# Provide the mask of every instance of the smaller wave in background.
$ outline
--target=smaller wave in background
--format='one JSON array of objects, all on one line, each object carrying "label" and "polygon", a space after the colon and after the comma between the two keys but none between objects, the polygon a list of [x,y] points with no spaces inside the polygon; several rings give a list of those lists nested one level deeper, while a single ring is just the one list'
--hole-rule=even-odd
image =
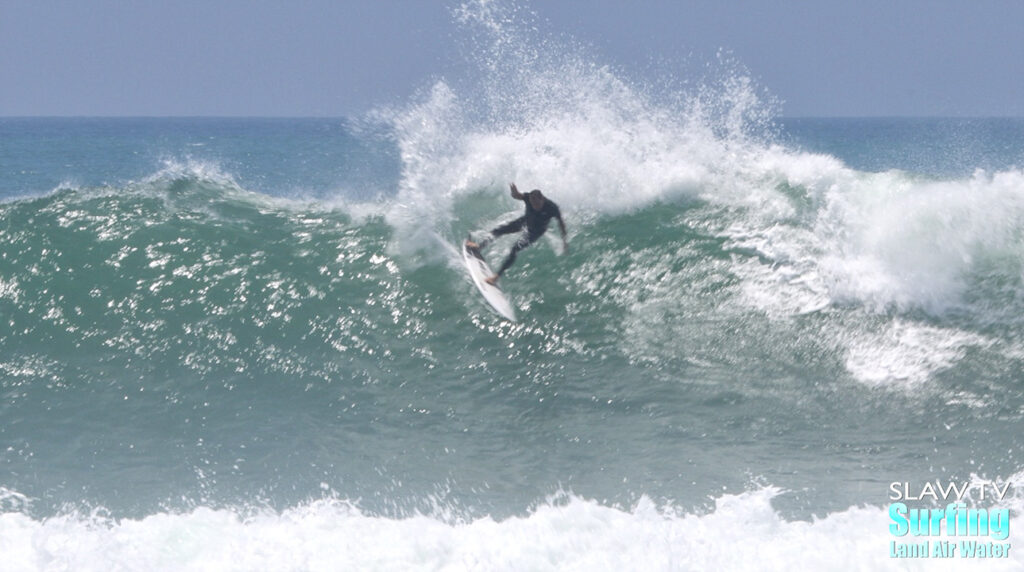
[{"label": "smaller wave in background", "polygon": [[[732,570],[780,569],[798,565],[824,570],[844,570],[851,562],[876,570],[904,569],[904,562],[891,558],[888,511],[874,507],[853,508],[808,521],[788,521],[780,517],[769,501],[780,492],[771,487],[737,495],[725,494],[715,499],[713,510],[701,515],[660,509],[646,497],[629,509],[613,508],[571,495],[560,495],[543,502],[523,516],[497,521],[488,518],[458,522],[427,514],[394,520],[367,515],[348,502],[323,500],[279,513],[257,510],[242,512],[201,508],[184,514],[157,514],[138,520],[114,520],[101,514],[60,516],[40,521],[18,513],[0,514],[0,544],[11,571],[68,566],[79,570],[215,568],[222,570],[335,570],[340,567],[367,570],[420,569],[487,570],[558,569],[630,569],[663,570],[725,568]],[[929,570],[1013,570],[1021,564],[1019,555],[1007,559],[966,560],[962,557],[929,561]],[[1023,541],[1020,517],[1012,517],[1006,542],[1011,547]],[[990,537],[942,537],[987,543]]]}]

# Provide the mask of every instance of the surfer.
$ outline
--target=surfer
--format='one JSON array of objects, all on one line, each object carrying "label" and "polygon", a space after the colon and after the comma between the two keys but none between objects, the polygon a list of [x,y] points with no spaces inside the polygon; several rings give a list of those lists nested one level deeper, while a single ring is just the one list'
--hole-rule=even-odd
[{"label": "surfer", "polygon": [[525,215],[493,229],[490,236],[478,244],[470,240],[465,241],[467,248],[479,251],[488,246],[496,237],[521,231],[521,235],[516,242],[496,274],[486,279],[487,284],[495,285],[502,274],[515,262],[517,253],[532,244],[545,233],[552,218],[557,219],[561,233],[564,248],[564,252],[568,252],[567,231],[558,206],[552,201],[546,198],[538,188],[527,193],[520,193],[514,183],[510,183],[511,195],[514,199],[525,201]]}]

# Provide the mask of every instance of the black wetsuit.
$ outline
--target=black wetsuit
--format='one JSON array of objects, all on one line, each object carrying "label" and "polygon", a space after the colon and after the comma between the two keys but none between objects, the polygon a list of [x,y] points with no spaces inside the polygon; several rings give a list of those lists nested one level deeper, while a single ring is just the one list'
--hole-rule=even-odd
[{"label": "black wetsuit", "polygon": [[517,253],[527,247],[543,235],[547,230],[552,217],[561,220],[560,208],[553,201],[545,198],[545,202],[541,209],[534,209],[528,196],[524,196],[525,214],[521,217],[495,228],[490,232],[493,236],[486,239],[479,244],[481,249],[487,246],[495,237],[520,231],[525,227],[525,232],[516,242],[497,273],[499,276],[515,262]]}]

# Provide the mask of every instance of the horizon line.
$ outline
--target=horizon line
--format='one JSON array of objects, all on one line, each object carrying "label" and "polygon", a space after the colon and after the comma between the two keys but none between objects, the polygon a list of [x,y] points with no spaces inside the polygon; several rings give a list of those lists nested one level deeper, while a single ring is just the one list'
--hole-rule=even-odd
[{"label": "horizon line", "polygon": [[[223,119],[311,119],[334,120],[341,119],[350,120],[362,118],[369,114],[354,115],[217,115],[213,114],[179,115],[89,115],[77,114],[25,115],[0,115],[0,119]],[[845,115],[792,115],[784,114],[772,119],[779,120],[806,119],[986,119],[1024,119],[1024,114],[1018,115],[905,115],[885,114]]]}]

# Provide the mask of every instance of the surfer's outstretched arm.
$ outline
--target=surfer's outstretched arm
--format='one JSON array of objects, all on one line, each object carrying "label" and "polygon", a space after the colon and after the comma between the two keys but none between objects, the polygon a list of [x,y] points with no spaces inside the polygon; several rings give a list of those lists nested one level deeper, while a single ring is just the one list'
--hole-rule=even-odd
[{"label": "surfer's outstretched arm", "polygon": [[568,253],[569,247],[567,237],[567,231],[566,226],[560,214],[557,218],[563,244],[563,255]]},{"label": "surfer's outstretched arm", "polygon": [[510,184],[511,196],[517,200],[525,200],[526,196],[519,192],[514,182]]}]

